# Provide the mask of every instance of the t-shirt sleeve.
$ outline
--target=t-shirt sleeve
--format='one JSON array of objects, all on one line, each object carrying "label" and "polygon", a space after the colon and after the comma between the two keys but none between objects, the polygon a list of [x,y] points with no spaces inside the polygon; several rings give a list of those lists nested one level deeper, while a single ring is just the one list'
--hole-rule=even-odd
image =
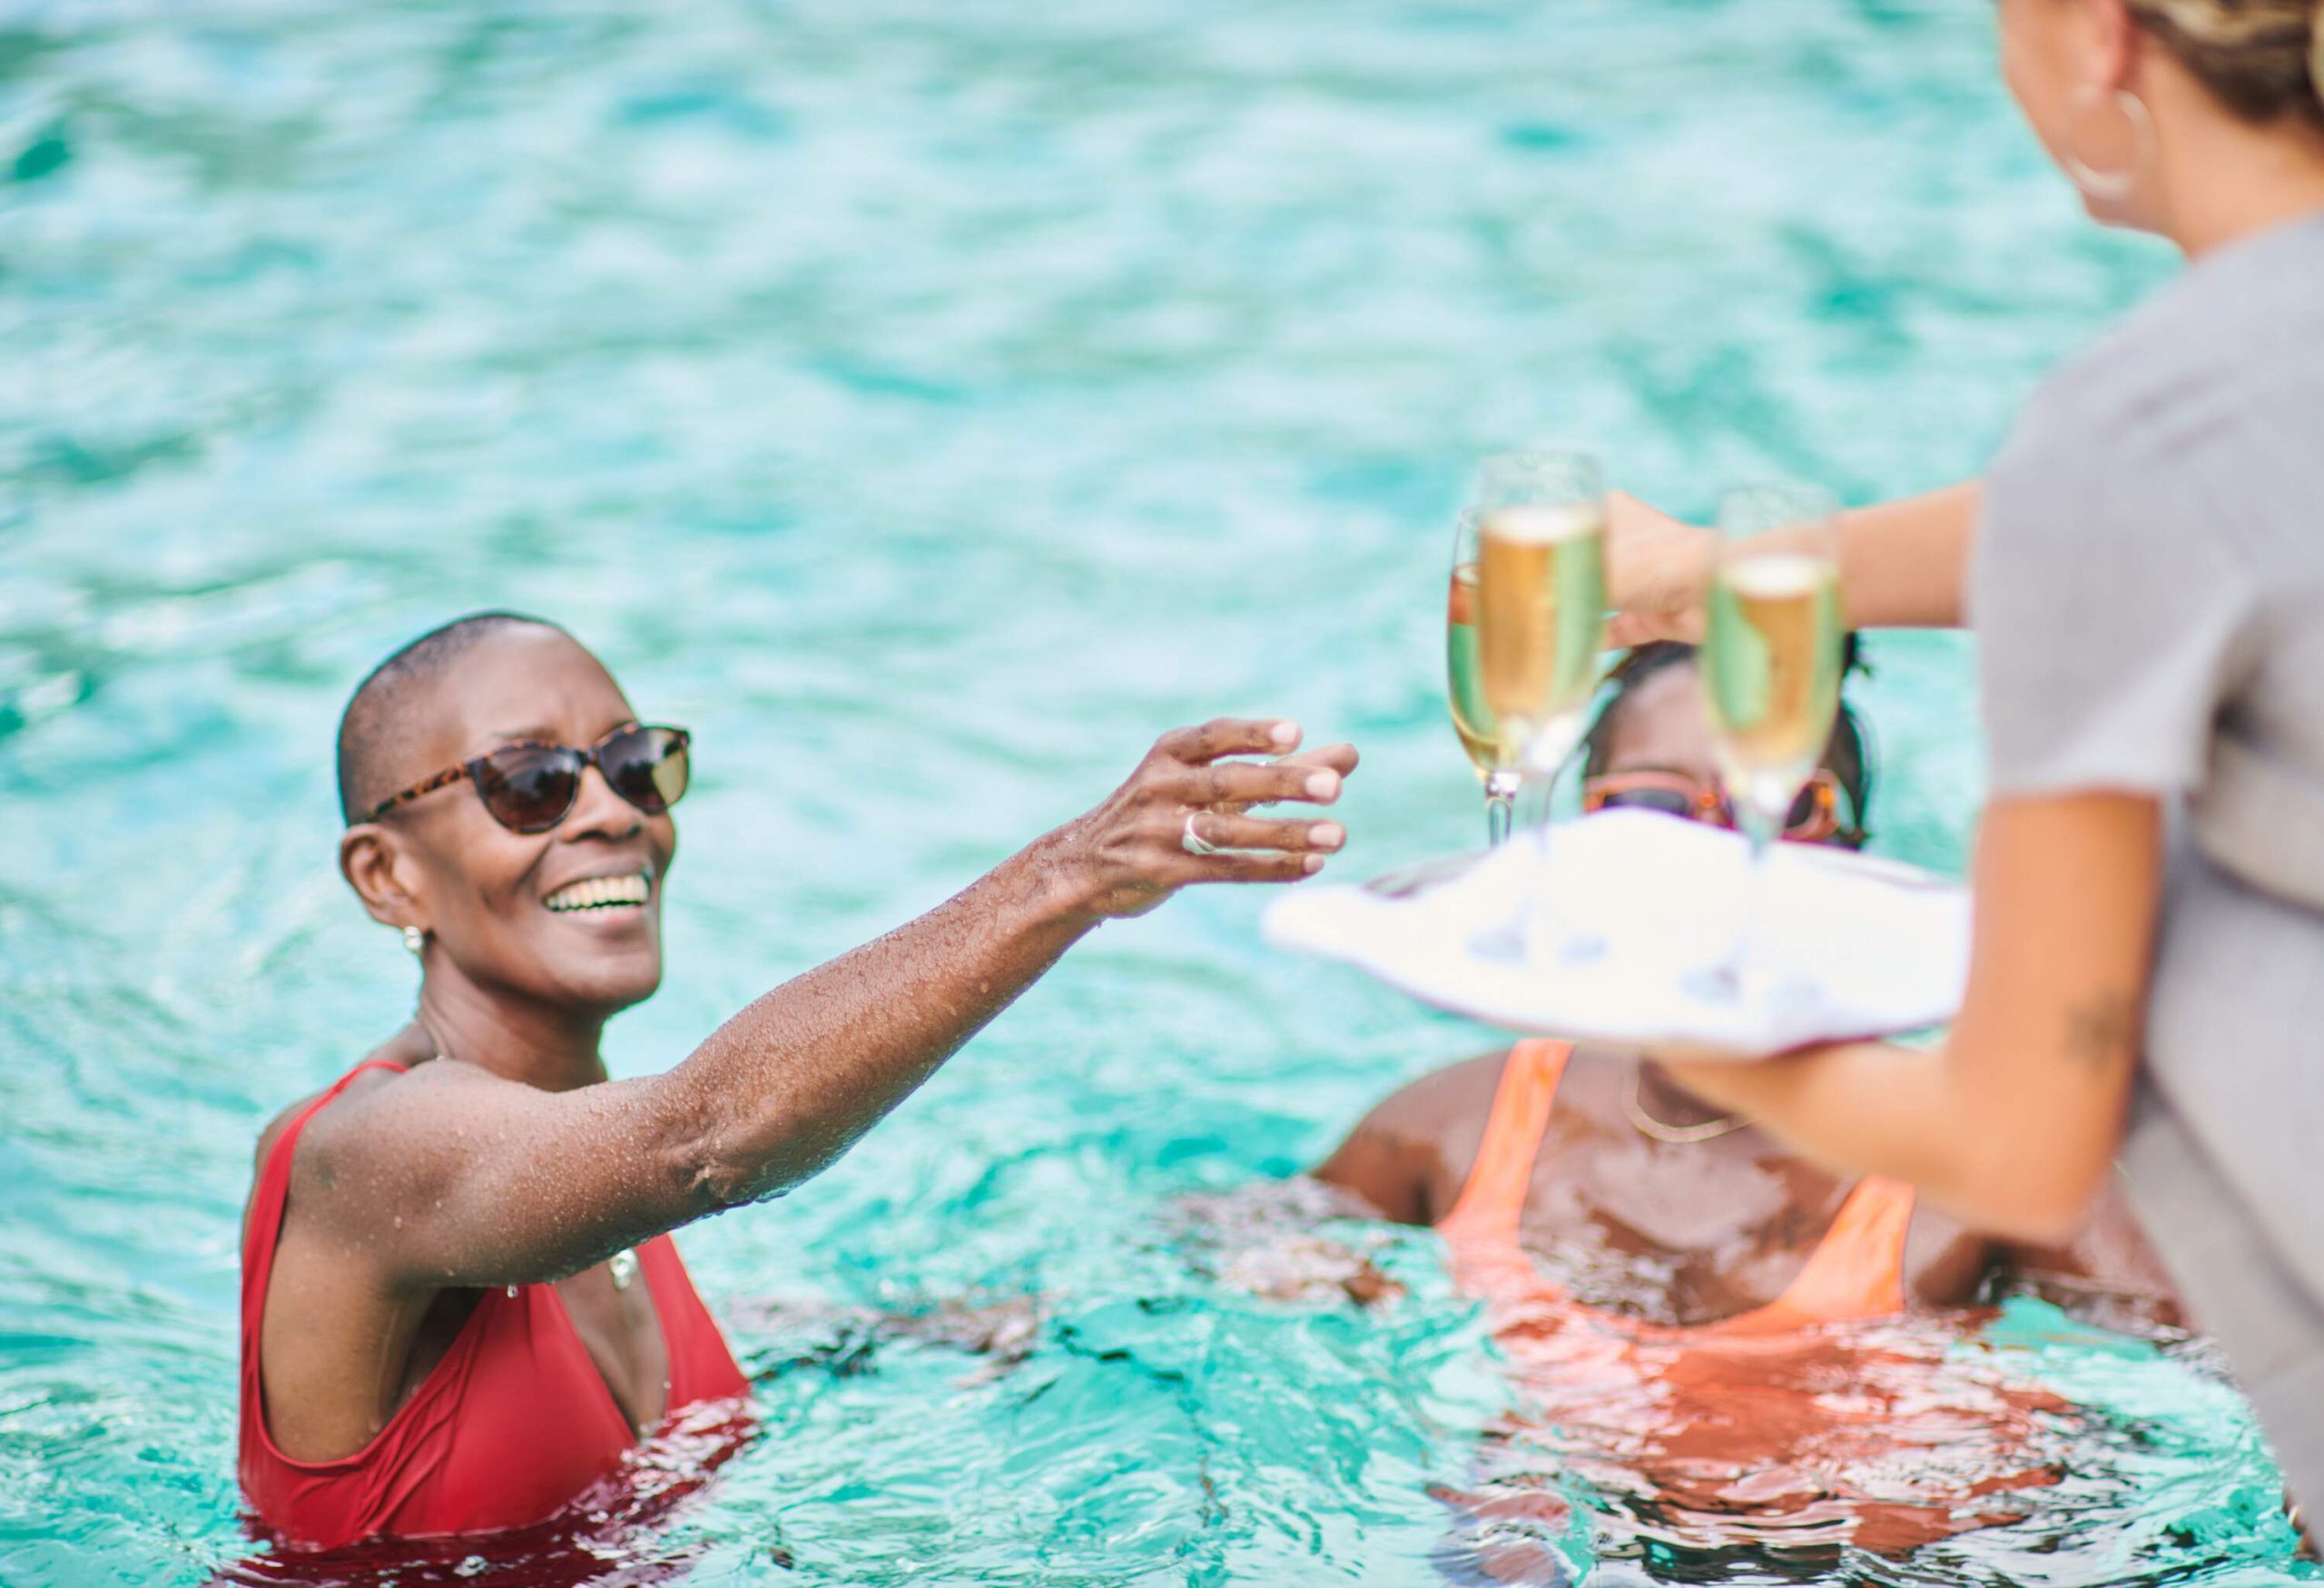
[{"label": "t-shirt sleeve", "polygon": [[2217,719],[2248,662],[2258,602],[2216,511],[2207,510],[2193,460],[2109,439],[2109,426],[2080,422],[2059,404],[2037,405],[1990,472],[1969,593],[1969,614],[1980,641],[1981,690],[1994,794],[2058,794],[2106,788],[2167,794],[2190,790],[2203,779]]}]

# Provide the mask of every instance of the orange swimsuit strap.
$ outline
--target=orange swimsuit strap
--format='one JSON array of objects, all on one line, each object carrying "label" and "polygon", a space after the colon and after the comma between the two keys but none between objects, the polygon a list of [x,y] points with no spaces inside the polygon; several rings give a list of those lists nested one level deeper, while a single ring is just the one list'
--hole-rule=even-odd
[{"label": "orange swimsuit strap", "polygon": [[[1462,1269],[1497,1301],[1563,1299],[1556,1287],[1539,1274],[1519,1241],[1520,1222],[1557,1090],[1573,1050],[1571,1043],[1538,1039],[1517,1042],[1505,1060],[1479,1153],[1453,1208],[1436,1227],[1462,1257]],[[1858,1182],[1802,1271],[1775,1302],[1703,1327],[1706,1332],[1748,1333],[1889,1316],[1904,1311],[1903,1254],[1915,1198],[1910,1186],[1869,1176]]]}]

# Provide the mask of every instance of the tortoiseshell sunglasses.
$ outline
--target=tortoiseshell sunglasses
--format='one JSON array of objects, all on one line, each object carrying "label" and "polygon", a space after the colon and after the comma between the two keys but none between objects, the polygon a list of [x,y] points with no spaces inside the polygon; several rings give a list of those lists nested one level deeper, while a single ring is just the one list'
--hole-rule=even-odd
[{"label": "tortoiseshell sunglasses", "polygon": [[[1705,785],[1681,773],[1654,770],[1602,774],[1585,782],[1582,804],[1585,814],[1610,808],[1646,809],[1731,829],[1737,824],[1733,808],[1725,793],[1715,785]],[[1819,768],[1803,787],[1787,815],[1783,835],[1788,842],[1835,843],[1851,849],[1862,847],[1866,833],[1843,815],[1843,804],[1854,806],[1845,789],[1828,768]]]},{"label": "tortoiseshell sunglasses", "polygon": [[583,774],[594,764],[616,794],[647,815],[662,815],[684,795],[689,781],[689,733],[681,727],[633,725],[615,729],[586,750],[537,742],[514,742],[446,770],[379,803],[360,819],[373,822],[390,810],[465,779],[473,783],[487,812],[505,827],[521,834],[538,834],[559,825],[577,803]]}]

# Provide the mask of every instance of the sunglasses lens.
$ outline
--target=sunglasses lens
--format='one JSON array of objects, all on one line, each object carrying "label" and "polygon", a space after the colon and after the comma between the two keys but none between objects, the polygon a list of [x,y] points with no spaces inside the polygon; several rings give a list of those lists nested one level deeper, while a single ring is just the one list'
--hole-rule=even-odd
[{"label": "sunglasses lens", "polygon": [[1787,830],[1797,831],[1821,824],[1821,808],[1817,790],[1812,786],[1803,790],[1794,801],[1787,817]]},{"label": "sunglasses lens", "polygon": [[1697,814],[1695,801],[1685,793],[1676,788],[1647,786],[1610,791],[1605,794],[1600,805],[1600,809],[1626,808],[1649,811],[1692,820]]},{"label": "sunglasses lens", "polygon": [[476,781],[488,811],[501,824],[518,833],[537,833],[556,825],[570,811],[579,792],[579,756],[568,750],[527,747],[502,750],[486,757],[477,765]]},{"label": "sunglasses lens", "polygon": [[614,791],[640,810],[655,816],[665,813],[684,794],[691,772],[685,735],[671,728],[647,727],[625,731],[611,738],[601,750],[598,762]]}]

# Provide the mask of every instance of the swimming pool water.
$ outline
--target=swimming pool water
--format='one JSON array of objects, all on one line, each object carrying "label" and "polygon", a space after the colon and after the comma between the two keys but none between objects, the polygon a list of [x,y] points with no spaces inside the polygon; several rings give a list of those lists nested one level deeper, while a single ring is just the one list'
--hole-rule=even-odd
[{"label": "swimming pool water", "polygon": [[[645,712],[696,728],[699,771],[670,899],[666,990],[614,1029],[618,1071],[666,1065],[748,996],[918,911],[1108,790],[1161,728],[1223,711],[1286,712],[1367,755],[1345,804],[1353,874],[1474,841],[1482,814],[1442,710],[1439,620],[1447,513],[1478,450],[1541,435],[1594,438],[1620,483],[1688,511],[1740,475],[1807,474],[1860,498],[1941,483],[1979,465],[2034,380],[2164,273],[2155,250],[2085,229],[1994,86],[1986,9],[1940,0],[570,0],[489,8],[448,0],[18,0],[0,10],[0,1583],[197,1583],[249,1554],[231,1478],[237,1221],[256,1126],[394,1028],[412,994],[410,963],[334,876],[329,735],[347,688],[390,644],[457,610],[506,603],[557,616],[606,655]],[[1509,1392],[1428,1236],[1350,1228],[1412,1292],[1380,1312],[1254,1297],[1183,1198],[1297,1170],[1392,1084],[1490,1041],[1338,971],[1263,950],[1252,895],[1206,894],[1100,933],[835,1169],[792,1198],[691,1232],[688,1258],[761,1383],[762,1433],[665,1526],[599,1541],[611,1580],[828,1583],[1421,1583],[1466,1548],[1430,1485],[1461,1484]],[[2265,1583],[2296,1573],[2254,1425],[2203,1355],[2086,1334],[2024,1303],[1975,1345],[2094,1410],[2067,1431],[2073,1474],[2027,1520],[1899,1564],[1835,1563],[1831,1581]],[[1979,783],[1966,653],[1950,640],[1886,638],[1866,692],[1883,749],[1881,848],[1957,866]],[[983,1357],[875,1321],[961,1301],[1018,1308],[1022,1360]],[[1593,1581],[1688,1580],[1690,1566],[1649,1550],[1599,1563]],[[478,1555],[457,1581],[522,1581],[525,1562]]]}]

